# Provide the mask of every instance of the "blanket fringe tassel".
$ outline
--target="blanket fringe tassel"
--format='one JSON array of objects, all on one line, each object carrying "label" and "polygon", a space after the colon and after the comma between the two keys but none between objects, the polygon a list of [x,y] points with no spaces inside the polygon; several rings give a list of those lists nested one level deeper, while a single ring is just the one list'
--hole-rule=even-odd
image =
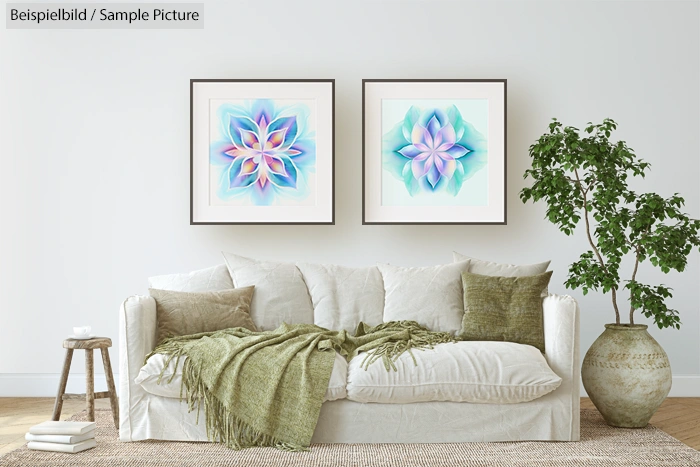
[{"label": "blanket fringe tassel", "polygon": [[414,364],[417,366],[417,362],[413,350],[433,349],[435,345],[442,343],[450,343],[455,342],[455,338],[450,333],[444,332],[431,332],[421,327],[414,321],[402,321],[381,324],[370,329],[374,332],[389,328],[394,329],[399,328],[409,333],[408,339],[395,341],[387,341],[368,351],[366,353],[361,365],[363,369],[367,370],[369,366],[377,360],[381,358],[386,370],[399,371],[394,363],[405,351],[410,354]]}]

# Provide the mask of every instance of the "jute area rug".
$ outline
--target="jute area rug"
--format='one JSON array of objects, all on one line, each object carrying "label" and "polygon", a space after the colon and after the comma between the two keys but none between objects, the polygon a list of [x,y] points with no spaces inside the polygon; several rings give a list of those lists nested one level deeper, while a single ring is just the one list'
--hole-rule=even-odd
[{"label": "jute area rug", "polygon": [[[311,452],[289,453],[270,448],[254,448],[235,452],[217,444],[152,441],[119,443],[109,410],[96,410],[98,427],[96,448],[76,454],[30,451],[25,446],[0,458],[0,467],[72,466],[77,467],[134,467],[229,466],[252,467],[264,466],[285,467],[347,466],[358,467],[452,467],[456,466],[531,467],[607,466],[620,467],[664,466],[681,467],[700,466],[700,453],[653,426],[642,429],[615,429],[606,425],[596,410],[581,411],[581,442],[521,442],[434,444],[333,444],[312,446]],[[72,420],[85,420],[85,412],[75,415]]]}]

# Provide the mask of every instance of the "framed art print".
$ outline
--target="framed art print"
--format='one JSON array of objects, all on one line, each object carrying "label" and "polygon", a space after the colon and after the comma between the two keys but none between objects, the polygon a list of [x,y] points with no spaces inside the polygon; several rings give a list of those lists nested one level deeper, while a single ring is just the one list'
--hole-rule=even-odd
[{"label": "framed art print", "polygon": [[190,224],[334,224],[334,80],[265,80],[193,79],[190,83],[191,120],[190,125],[190,177],[191,181]]},{"label": "framed art print", "polygon": [[506,80],[403,80],[365,79],[363,85],[363,224],[506,224]]}]

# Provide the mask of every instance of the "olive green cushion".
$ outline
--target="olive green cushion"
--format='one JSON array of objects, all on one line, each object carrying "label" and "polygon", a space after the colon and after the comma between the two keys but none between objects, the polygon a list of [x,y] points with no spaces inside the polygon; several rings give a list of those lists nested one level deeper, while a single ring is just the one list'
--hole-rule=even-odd
[{"label": "olive green cushion", "polygon": [[544,352],[544,333],[542,299],[541,294],[543,289],[548,286],[552,271],[532,276],[512,277],[487,276],[466,272],[462,273],[465,312],[458,337],[463,340],[482,341],[505,341],[531,345]]},{"label": "olive green cushion", "polygon": [[149,288],[149,292],[156,302],[157,335],[158,343],[167,337],[181,336],[205,332],[211,332],[229,328],[242,327],[252,331],[258,331],[250,316],[250,306],[255,286],[209,292],[182,292]]}]

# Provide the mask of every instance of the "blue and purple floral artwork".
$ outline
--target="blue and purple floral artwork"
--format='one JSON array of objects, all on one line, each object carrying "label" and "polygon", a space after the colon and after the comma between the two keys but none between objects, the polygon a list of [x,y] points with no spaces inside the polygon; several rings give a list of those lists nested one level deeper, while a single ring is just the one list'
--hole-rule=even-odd
[{"label": "blue and purple floral artwork", "polygon": [[382,104],[382,164],[383,168],[382,185],[382,205],[433,205],[437,206],[454,205],[486,205],[488,200],[487,168],[488,152],[488,101],[484,99],[463,99],[449,100],[443,99],[425,100],[383,99]]},{"label": "blue and purple floral artwork", "polygon": [[316,163],[316,144],[312,113],[313,101],[260,99],[235,101],[211,99],[211,117],[210,166],[212,183],[210,204],[267,206],[282,205],[313,205],[315,196],[314,186]]}]

